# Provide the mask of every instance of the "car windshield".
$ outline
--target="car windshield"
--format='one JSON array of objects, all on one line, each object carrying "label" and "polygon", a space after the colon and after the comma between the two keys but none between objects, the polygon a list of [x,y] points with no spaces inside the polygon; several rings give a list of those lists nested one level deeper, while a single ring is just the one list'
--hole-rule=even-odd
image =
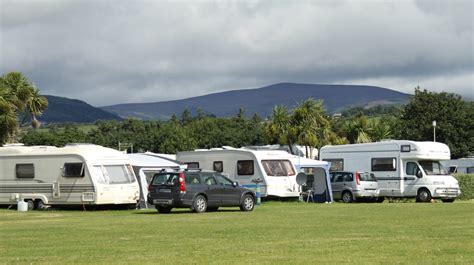
[{"label": "car windshield", "polygon": [[437,161],[430,161],[426,160],[428,161],[419,161],[419,163],[424,170],[427,175],[447,175],[447,173],[446,171],[441,164]]},{"label": "car windshield", "polygon": [[360,180],[363,181],[377,181],[375,175],[373,173],[369,173],[365,172],[366,173],[360,173]]},{"label": "car windshield", "polygon": [[176,180],[177,181],[179,174],[175,173],[159,173],[154,176],[152,183],[152,185],[169,184],[175,184]]}]

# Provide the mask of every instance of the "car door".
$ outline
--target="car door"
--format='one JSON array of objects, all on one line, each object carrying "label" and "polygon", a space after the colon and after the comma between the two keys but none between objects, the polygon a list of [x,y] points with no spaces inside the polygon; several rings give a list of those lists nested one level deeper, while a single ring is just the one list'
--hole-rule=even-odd
[{"label": "car door", "polygon": [[231,206],[238,205],[240,204],[240,200],[241,190],[238,186],[234,186],[232,181],[220,174],[216,174],[215,176],[217,181],[220,186],[219,192],[222,200],[222,205]]},{"label": "car door", "polygon": [[222,201],[221,195],[222,191],[220,191],[221,187],[217,182],[212,173],[202,173],[202,182],[204,185],[204,192],[206,195],[208,199],[208,205],[211,206],[217,206],[221,205]]},{"label": "car door", "polygon": [[331,182],[333,194],[334,198],[340,199],[343,185],[343,172],[333,172],[332,183]]}]

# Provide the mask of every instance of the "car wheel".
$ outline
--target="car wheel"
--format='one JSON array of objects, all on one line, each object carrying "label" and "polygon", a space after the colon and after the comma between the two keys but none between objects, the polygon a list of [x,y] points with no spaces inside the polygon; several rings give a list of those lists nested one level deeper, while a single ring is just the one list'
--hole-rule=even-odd
[{"label": "car wheel", "polygon": [[376,202],[381,203],[383,203],[385,199],[385,197],[378,197],[377,199],[376,197]]},{"label": "car wheel", "polygon": [[172,208],[170,207],[156,206],[156,208],[159,213],[163,213],[166,214],[171,212]]},{"label": "car wheel", "polygon": [[455,199],[442,199],[443,202],[447,203],[451,203],[455,201]]},{"label": "car wheel", "polygon": [[245,195],[240,206],[240,209],[243,211],[252,211],[254,209],[255,205],[255,200],[252,195],[246,194],[248,195]]},{"label": "car wheel", "polygon": [[202,213],[206,211],[207,209],[207,201],[205,197],[201,195],[198,195],[195,199],[193,203],[192,211],[193,211],[196,213]]},{"label": "car wheel", "polygon": [[430,192],[426,188],[422,188],[420,189],[419,189],[417,194],[416,201],[419,202],[430,202],[432,198]]},{"label": "car wheel", "polygon": [[207,211],[209,212],[213,212],[218,211],[218,208],[220,207],[207,207]]},{"label": "car wheel", "polygon": [[354,200],[351,192],[349,191],[345,191],[344,193],[343,191],[342,197],[342,201],[346,203],[350,203],[354,201],[352,200]]}]

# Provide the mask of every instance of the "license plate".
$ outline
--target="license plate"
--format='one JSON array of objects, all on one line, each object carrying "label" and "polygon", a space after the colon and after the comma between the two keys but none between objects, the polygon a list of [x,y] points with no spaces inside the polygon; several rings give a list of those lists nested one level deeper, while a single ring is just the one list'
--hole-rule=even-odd
[{"label": "license plate", "polygon": [[171,189],[160,189],[159,192],[166,193],[171,193]]}]

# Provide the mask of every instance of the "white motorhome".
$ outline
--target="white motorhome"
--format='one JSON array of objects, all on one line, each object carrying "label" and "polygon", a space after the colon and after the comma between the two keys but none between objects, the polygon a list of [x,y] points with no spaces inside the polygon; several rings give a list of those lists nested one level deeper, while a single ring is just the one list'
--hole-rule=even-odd
[{"label": "white motorhome", "polygon": [[36,208],[40,209],[48,205],[114,205],[135,206],[139,198],[139,187],[128,158],[121,152],[100,146],[85,144],[73,144],[60,148],[49,146],[38,146],[8,145],[0,148],[0,204],[8,205],[15,204],[17,200],[26,200],[30,209]]},{"label": "white motorhome", "polygon": [[195,151],[185,152],[179,152],[177,155],[177,160],[187,164],[189,168],[200,168],[204,170],[213,170],[222,173],[243,186],[249,188],[255,188],[257,178],[262,181],[259,185],[261,189],[262,198],[271,196],[278,197],[299,197],[299,190],[296,181],[296,176],[297,172],[293,162],[294,156],[284,151],[272,150],[253,150],[245,148],[235,149],[236,148],[224,147],[226,148],[200,149]]},{"label": "white motorhome", "polygon": [[321,148],[320,155],[321,159],[325,161],[331,162],[331,171],[352,171],[373,172],[379,181],[380,196],[391,197],[416,197],[418,201],[428,202],[433,198],[440,198],[446,202],[453,202],[461,193],[457,180],[453,177],[447,174],[439,160],[450,160],[450,151],[448,146],[444,144],[435,142],[419,142],[399,140],[390,140],[381,142],[361,144],[354,144],[334,146],[325,146]]}]

